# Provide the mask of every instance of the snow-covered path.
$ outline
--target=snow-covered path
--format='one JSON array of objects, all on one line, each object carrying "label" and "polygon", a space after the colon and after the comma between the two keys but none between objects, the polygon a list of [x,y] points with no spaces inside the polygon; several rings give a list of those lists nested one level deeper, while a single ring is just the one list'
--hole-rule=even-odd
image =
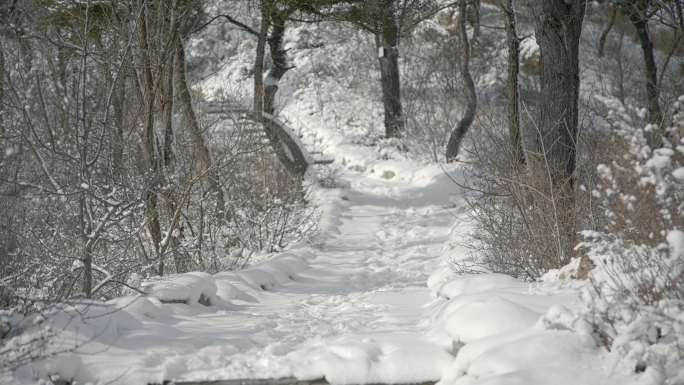
[{"label": "snow-covered path", "polygon": [[[429,339],[430,322],[426,319],[426,306],[432,299],[425,282],[438,264],[444,243],[460,209],[460,202],[449,179],[438,166],[421,166],[409,163],[384,162],[378,167],[403,168],[402,175],[391,178],[347,170],[339,177],[345,188],[317,189],[314,198],[323,211],[320,231],[311,242],[296,247],[284,254],[239,272],[226,272],[211,276],[216,288],[216,303],[212,306],[161,303],[154,297],[129,297],[114,301],[113,305],[123,307],[104,322],[101,318],[85,319],[83,325],[62,334],[63,340],[81,339],[88,342],[73,353],[63,354],[36,370],[60,373],[64,377],[101,383],[140,384],[170,380],[196,380],[297,377],[301,379],[325,378],[334,383],[414,382],[439,380],[453,358],[447,350]],[[24,367],[17,375],[29,381],[37,374]]]},{"label": "snow-covered path", "polygon": [[[307,268],[296,273],[291,280],[270,290],[256,292],[247,285],[234,282],[235,286],[255,297],[256,302],[241,304],[239,308],[226,313],[205,315],[199,322],[194,318],[176,326],[189,333],[210,335],[232,335],[237,339],[247,339],[236,352],[204,362],[217,348],[216,344],[203,347],[191,357],[178,356],[167,368],[166,378],[211,379],[297,376],[301,378],[326,377],[329,381],[355,383],[392,378],[417,381],[438,380],[441,376],[441,370],[452,359],[445,351],[427,340],[428,322],[422,322],[426,305],[431,299],[426,282],[435,265],[454,219],[455,210],[450,207],[448,185],[432,186],[418,192],[413,185],[350,174],[350,188],[330,193],[325,199],[335,207],[332,222],[305,251]],[[433,183],[446,183],[447,177],[435,173]],[[426,198],[425,191],[434,192]],[[398,364],[405,366],[399,371]]]}]

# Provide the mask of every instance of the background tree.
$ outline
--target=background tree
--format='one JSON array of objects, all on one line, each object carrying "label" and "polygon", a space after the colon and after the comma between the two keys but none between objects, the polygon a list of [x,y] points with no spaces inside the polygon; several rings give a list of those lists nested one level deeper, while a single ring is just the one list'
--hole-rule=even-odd
[{"label": "background tree", "polygon": [[429,0],[384,0],[356,1],[352,0],[347,2],[347,7],[336,10],[334,14],[327,15],[327,18],[348,21],[373,34],[375,39],[378,58],[384,115],[385,136],[389,138],[401,136],[404,130],[405,121],[402,110],[401,87],[401,78],[399,66],[399,48],[402,35],[410,32],[418,23],[442,9],[436,2]]}]

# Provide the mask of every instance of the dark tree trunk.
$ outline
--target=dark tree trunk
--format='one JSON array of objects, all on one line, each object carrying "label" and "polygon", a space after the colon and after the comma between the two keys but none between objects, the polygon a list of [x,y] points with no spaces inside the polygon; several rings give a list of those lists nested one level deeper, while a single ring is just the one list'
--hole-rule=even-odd
[{"label": "dark tree trunk", "polygon": [[470,57],[470,47],[466,27],[467,0],[461,0],[459,4],[459,16],[458,21],[459,35],[463,49],[460,66],[461,74],[466,87],[467,101],[464,114],[457,126],[451,134],[446,149],[446,158],[447,162],[455,161],[459,153],[462,142],[474,120],[477,108],[477,97],[474,82],[470,73],[469,67]]},{"label": "dark tree trunk", "polygon": [[602,32],[599,39],[598,50],[598,56],[603,58],[604,54],[605,46],[607,38],[615,23],[617,16],[617,7],[612,7],[611,12],[610,18],[608,23]]},{"label": "dark tree trunk", "polygon": [[[283,41],[287,20],[290,15],[290,10],[281,11],[271,7],[262,16],[262,26],[266,23],[271,25],[272,29],[270,36],[265,40],[269,46],[272,64],[264,83],[256,77],[261,78],[261,68],[263,68],[263,51],[259,53],[259,46],[257,46],[257,69],[260,69],[255,74],[255,92],[261,92],[263,97],[255,96],[255,108],[262,108],[255,110],[255,119],[262,124],[266,135],[279,161],[292,176],[303,177],[309,165],[303,150],[287,131],[286,127],[274,118],[275,108],[274,103],[280,81],[287,71],[291,69],[288,63],[286,51],[283,47]],[[266,33],[266,29],[262,28],[261,33]]]},{"label": "dark tree trunk", "polygon": [[481,0],[470,0],[469,15],[469,23],[473,29],[473,38],[476,42],[478,40],[481,34],[481,18],[480,16]]},{"label": "dark tree trunk", "polygon": [[[654,53],[654,48],[648,28],[648,20],[646,15],[645,2],[637,1],[638,3],[629,8],[628,16],[636,31],[640,44],[643,53],[645,84],[648,107],[648,121],[659,126],[662,122],[663,117],[659,102],[659,92],[657,70]],[[651,145],[656,144],[659,140],[655,136],[648,139]]]},{"label": "dark tree trunk", "polygon": [[516,167],[525,163],[525,157],[523,149],[520,127],[519,80],[519,39],[517,35],[516,19],[513,0],[502,0],[501,5],[506,21],[506,30],[508,53],[508,65],[507,70],[508,74],[507,91],[507,95],[508,103],[507,107],[509,126],[509,133],[513,166]]},{"label": "dark tree trunk", "polygon": [[119,181],[125,175],[124,166],[124,136],[125,114],[126,82],[126,68],[122,66],[121,71],[122,71],[119,88],[114,94],[112,103],[114,112],[114,129],[112,133],[112,142],[111,146],[112,158],[112,174],[116,182]]},{"label": "dark tree trunk", "polygon": [[540,180],[548,180],[547,192],[551,201],[557,238],[558,263],[563,266],[574,256],[574,248],[576,244],[576,226],[574,188],[574,175],[576,163],[576,145],[578,137],[578,103],[580,84],[578,55],[582,24],[587,0],[540,0],[537,4],[540,11],[536,21],[536,37],[541,53],[541,90],[539,131],[537,152],[542,157],[535,160],[535,168]]},{"label": "dark tree trunk", "polygon": [[385,0],[380,2],[378,12],[378,17],[379,31],[375,34],[376,46],[378,50],[378,57],[380,70],[381,80],[382,95],[384,110],[385,136],[389,138],[394,137],[400,137],[404,129],[404,123],[402,109],[400,83],[400,74],[398,61],[399,29],[395,15],[394,0]]},{"label": "dark tree trunk", "polygon": [[289,12],[282,12],[274,11],[271,15],[271,20],[272,30],[268,40],[271,55],[272,65],[265,80],[264,89],[263,112],[274,115],[275,107],[274,108],[275,97],[278,90],[278,86],[280,81],[287,71],[291,69],[288,63],[287,54],[283,47],[283,40],[285,32],[285,24],[289,16]]}]

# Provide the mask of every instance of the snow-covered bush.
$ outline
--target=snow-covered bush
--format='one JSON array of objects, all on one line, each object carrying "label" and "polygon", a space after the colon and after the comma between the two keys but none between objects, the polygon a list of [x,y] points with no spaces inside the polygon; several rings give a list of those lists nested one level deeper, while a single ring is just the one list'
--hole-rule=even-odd
[{"label": "snow-covered bush", "polygon": [[[470,246],[478,257],[477,264],[483,265],[490,271],[503,273],[531,280],[539,278],[549,270],[564,266],[567,262],[558,247],[558,235],[564,220],[556,215],[554,206],[559,198],[554,194],[548,178],[529,171],[527,167],[518,167],[511,161],[513,157],[508,134],[505,129],[506,122],[492,118],[480,120],[477,138],[471,138],[467,151],[469,161],[464,168],[466,185],[464,189],[475,229],[470,235]],[[574,199],[578,202],[585,202],[589,192],[576,189]],[[578,217],[583,219],[591,208],[577,205]],[[581,180],[586,178],[587,168],[578,166],[577,177]],[[582,141],[591,142],[599,138],[587,135]]]},{"label": "snow-covered bush", "polygon": [[583,232],[584,240],[577,248],[589,257],[595,266],[590,275],[591,284],[584,296],[587,302],[586,317],[592,323],[601,343],[613,351],[637,372],[648,370],[657,376],[664,376],[675,382],[684,380],[684,373],[681,369],[684,358],[684,96],[676,103],[672,125],[664,131],[663,145],[655,150],[649,147],[647,137],[656,127],[652,125],[640,126],[637,121],[641,111],[626,107],[610,98],[602,100],[610,110],[607,120],[613,137],[612,163],[597,166],[599,183],[591,194],[604,211],[604,219],[595,230]]}]

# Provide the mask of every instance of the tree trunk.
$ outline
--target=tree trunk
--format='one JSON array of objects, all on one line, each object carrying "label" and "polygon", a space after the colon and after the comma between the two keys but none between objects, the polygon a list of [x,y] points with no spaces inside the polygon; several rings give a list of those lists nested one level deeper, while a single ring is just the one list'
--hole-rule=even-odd
[{"label": "tree trunk", "polygon": [[466,87],[467,101],[464,114],[454,131],[451,133],[446,150],[446,158],[447,162],[455,161],[459,153],[462,142],[474,120],[477,108],[477,97],[474,82],[470,73],[469,67],[470,57],[470,47],[467,33],[466,24],[467,0],[461,0],[459,4],[459,15],[458,19],[460,40],[463,46],[463,54],[461,58],[460,68],[464,83]]},{"label": "tree trunk", "polygon": [[[0,101],[0,136],[6,146],[4,150],[8,153],[0,156],[0,198],[0,226],[4,229],[0,234],[0,274],[3,274],[2,269],[13,260],[12,256],[16,253],[17,245],[17,229],[15,223],[17,203],[19,196],[19,191],[17,183],[19,167],[21,157],[19,153],[15,152],[10,153],[12,142],[4,138],[8,138],[6,130],[9,125],[6,126],[5,103]],[[6,74],[4,50],[5,48],[0,45],[0,100],[6,100],[3,99],[6,86],[5,82]]]},{"label": "tree trunk", "polygon": [[270,25],[270,20],[267,1],[262,1],[261,20],[261,26],[257,39],[256,56],[254,68],[254,109],[258,122],[261,118],[261,114],[264,110],[264,94],[263,77],[264,63],[265,49],[268,32]]},{"label": "tree trunk", "polygon": [[375,34],[376,46],[378,50],[378,56],[381,79],[382,96],[384,109],[385,136],[389,138],[402,136],[404,128],[404,123],[402,109],[400,83],[400,74],[398,62],[399,28],[394,13],[394,0],[383,0],[378,11],[380,31]]},{"label": "tree trunk", "polygon": [[151,181],[145,194],[148,228],[149,233],[154,245],[156,256],[159,260],[158,274],[163,276],[164,270],[164,262],[163,257],[159,254],[161,239],[161,227],[159,219],[157,191],[159,167],[155,148],[154,119],[155,86],[153,80],[148,40],[148,27],[147,23],[148,19],[148,9],[145,7],[142,14],[139,30],[139,40],[142,58],[142,82],[144,102],[143,131],[143,154],[148,168],[147,172],[151,173]]},{"label": "tree trunk", "polygon": [[481,34],[481,18],[480,16],[481,0],[470,0],[469,15],[469,23],[473,29],[473,40],[477,41]]},{"label": "tree trunk", "polygon": [[624,37],[624,30],[621,30],[619,36],[616,57],[617,81],[617,96],[621,103],[625,104],[624,76],[623,61],[622,51],[623,49]]},{"label": "tree trunk", "polygon": [[286,52],[282,46],[285,30],[285,24],[289,16],[288,12],[273,11],[270,18],[272,26],[271,34],[268,39],[272,63],[272,65],[265,80],[264,89],[263,112],[273,115],[275,110],[274,104],[275,100],[275,96],[278,90],[278,86],[280,81],[287,71],[291,69],[288,64]]},{"label": "tree trunk", "polygon": [[[642,51],[644,63],[645,86],[648,106],[648,121],[659,126],[662,122],[663,117],[659,102],[659,92],[657,70],[654,54],[654,48],[648,28],[648,18],[647,20],[645,5],[641,6],[641,1],[638,5],[633,5],[629,10],[629,18],[636,31]],[[654,132],[649,139],[649,144],[653,146],[659,144],[658,132]]]},{"label": "tree trunk", "polygon": [[537,153],[543,158],[536,160],[535,168],[540,180],[548,180],[547,191],[551,200],[557,236],[558,263],[563,266],[573,257],[576,240],[576,224],[574,190],[574,176],[576,161],[576,145],[578,137],[578,102],[580,85],[578,57],[582,23],[587,0],[541,0],[537,3],[540,10],[536,23],[536,37],[541,53],[541,91],[538,145]]},{"label": "tree trunk", "polygon": [[615,23],[617,16],[617,7],[611,7],[611,13],[610,18],[608,23],[602,32],[599,39],[598,50],[598,56],[603,58],[604,54],[605,46],[607,38]]},{"label": "tree trunk", "polygon": [[[162,127],[164,131],[164,137],[162,157],[165,173],[162,194],[165,201],[167,211],[172,216],[181,202],[177,202],[177,190],[173,187],[177,185],[173,179],[176,174],[175,160],[173,149],[174,132],[173,127],[173,115],[175,103],[174,89],[180,89],[174,86],[174,77],[179,56],[178,51],[183,49],[176,42],[179,38],[176,23],[175,4],[168,8],[167,24],[168,35],[164,36],[172,41],[172,45],[163,47],[169,47],[163,51],[166,59],[161,70],[161,92],[160,99],[162,115]],[[181,248],[182,227],[179,236],[172,234],[169,238],[171,255],[174,262],[176,273],[183,273],[189,271],[189,265],[190,257]]]},{"label": "tree trunk", "polygon": [[[262,28],[264,23],[270,24],[272,28],[271,34],[266,40],[269,46],[272,62],[264,85],[263,98],[255,98],[255,106],[262,102],[262,110],[255,110],[255,118],[257,122],[261,123],[269,142],[280,162],[292,176],[303,177],[308,167],[308,163],[304,151],[295,140],[291,137],[292,133],[287,131],[285,127],[274,118],[275,108],[274,103],[280,80],[291,67],[288,64],[287,55],[282,45],[287,21],[291,11],[282,11],[271,8],[269,14],[262,14]],[[261,78],[260,71],[255,73],[255,92],[259,92],[259,82]],[[262,60],[257,59],[257,63],[255,67],[262,68]],[[257,45],[257,57],[263,57],[263,52],[259,53],[259,45]],[[263,27],[261,32],[265,33]]]},{"label": "tree trunk", "polygon": [[506,30],[508,53],[508,79],[507,86],[509,133],[513,166],[516,167],[525,163],[525,157],[523,149],[520,127],[519,76],[519,39],[517,35],[516,18],[513,0],[502,0],[501,5],[506,21]]}]

